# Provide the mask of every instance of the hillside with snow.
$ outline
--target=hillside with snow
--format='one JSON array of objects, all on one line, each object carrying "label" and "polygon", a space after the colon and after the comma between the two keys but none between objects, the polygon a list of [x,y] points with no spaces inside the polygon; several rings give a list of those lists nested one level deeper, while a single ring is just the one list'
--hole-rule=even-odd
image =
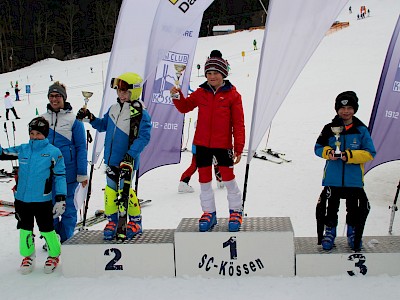
[{"label": "hillside with snow", "polygon": [[[338,93],[351,89],[358,94],[360,107],[356,116],[368,124],[385,56],[400,10],[400,0],[351,0],[336,19],[341,22],[349,22],[350,26],[339,31],[326,35],[298,78],[275,117],[258,150],[269,148],[284,153],[291,163],[275,164],[255,159],[251,160],[245,213],[250,217],[290,217],[296,237],[316,237],[315,218],[315,205],[322,188],[321,183],[324,161],[314,155],[313,148],[322,127],[335,116],[334,101]],[[219,279],[191,278],[133,278],[104,276],[100,278],[65,278],[62,274],[62,263],[53,275],[45,275],[41,269],[47,254],[41,250],[43,241],[36,236],[37,264],[35,271],[27,276],[19,275],[18,270],[21,259],[18,252],[19,237],[15,218],[0,216],[0,267],[1,299],[84,299],[113,299],[121,296],[130,299],[235,299],[378,299],[398,299],[400,287],[400,276],[378,276],[351,277],[345,276],[306,278],[282,278],[262,277]],[[0,137],[1,145],[26,143],[29,139],[27,124],[38,113],[44,113],[47,103],[47,88],[51,84],[50,76],[66,84],[69,101],[76,111],[84,104],[81,91],[88,90],[94,93],[88,104],[91,111],[96,115],[100,108],[109,57],[109,53],[68,61],[49,59],[19,70],[0,75],[0,91],[15,94],[9,83],[17,81],[22,88],[21,101],[14,104],[21,119],[15,121],[16,129],[14,137],[11,125],[12,115],[7,124],[9,141],[2,127],[5,120],[4,108],[0,109]],[[198,177],[195,173],[190,183],[196,189],[194,194],[178,194],[177,190],[180,176],[190,163],[191,152],[183,152],[180,164],[161,167],[147,173],[139,180],[139,197],[153,200],[152,204],[143,208],[143,230],[161,228],[172,229],[177,227],[182,218],[197,218],[201,216]],[[243,96],[247,138],[251,127],[251,117],[261,51],[254,51],[252,43],[255,38],[261,46],[264,33],[262,29],[199,39],[193,67],[190,86],[192,90],[205,81],[202,67],[198,75],[197,64],[203,65],[211,50],[219,49],[231,65],[229,79]],[[393,201],[399,179],[400,162],[390,162],[372,170],[365,176],[365,188],[371,203],[371,209],[364,232],[365,236],[388,236],[389,208]],[[95,165],[92,194],[89,205],[89,214],[103,207],[103,189],[105,185],[104,164]],[[218,190],[214,184],[218,217],[228,217],[226,190]],[[196,111],[185,115],[185,127],[183,144],[191,144]],[[13,201],[12,182],[0,182],[0,200]],[[239,187],[243,190],[246,158],[234,167]],[[345,208],[342,204],[339,214],[338,236],[345,235]],[[356,15],[361,4],[370,9],[370,16],[358,21]],[[392,234],[400,235],[400,215],[397,213]],[[0,167],[10,171],[12,163],[2,161]],[[24,90],[29,83],[32,93],[28,95]],[[86,123],[86,127],[95,137],[95,131]],[[103,229],[104,223],[89,229]],[[352,6],[353,13],[349,15],[348,6]]]}]

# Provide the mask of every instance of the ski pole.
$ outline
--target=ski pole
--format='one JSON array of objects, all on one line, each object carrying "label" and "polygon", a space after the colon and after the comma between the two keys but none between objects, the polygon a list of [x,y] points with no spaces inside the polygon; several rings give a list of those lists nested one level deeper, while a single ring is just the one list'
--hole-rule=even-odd
[{"label": "ski pole", "polygon": [[[5,121],[4,123],[4,131],[5,131],[8,144],[9,149],[10,147],[9,136],[8,134],[7,125]],[[14,165],[12,160],[11,159],[12,170],[14,169]]]},{"label": "ski pole", "polygon": [[91,195],[92,181],[94,166],[94,164],[91,164],[90,174],[89,177],[88,188],[86,197],[84,213],[82,225],[82,229],[84,229],[86,224],[87,213],[88,209],[89,201]]},{"label": "ski pole", "polygon": [[92,143],[93,139],[90,133],[90,130],[87,130],[87,135],[86,148],[88,151],[88,147],[89,143]]},{"label": "ski pole", "polygon": [[187,150],[187,147],[189,139],[190,128],[191,122],[191,118],[189,118],[188,131],[187,138],[185,146],[186,147],[182,150],[185,151]]},{"label": "ski pole", "polygon": [[13,144],[14,148],[16,144],[15,141],[15,135],[16,129],[14,121],[12,121],[13,133]]},{"label": "ski pole", "polygon": [[389,234],[392,234],[392,230],[395,214],[396,211],[398,210],[397,205],[397,201],[399,193],[400,187],[400,180],[398,185],[396,193],[393,204],[391,207],[389,205],[389,209],[391,209],[391,214],[389,228]]},{"label": "ski pole", "polygon": [[6,134],[8,145],[9,148],[10,146],[10,145],[8,133],[7,126],[6,122],[4,122],[4,130]]}]

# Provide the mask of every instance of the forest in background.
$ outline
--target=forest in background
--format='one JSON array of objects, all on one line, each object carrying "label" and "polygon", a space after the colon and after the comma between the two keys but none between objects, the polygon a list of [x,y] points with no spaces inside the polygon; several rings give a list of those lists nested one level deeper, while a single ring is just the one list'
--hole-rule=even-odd
[{"label": "forest in background", "polygon": [[[1,0],[0,5],[0,73],[12,71],[50,57],[65,60],[94,55],[111,51],[115,28],[122,0]],[[251,27],[264,25],[266,16],[265,12],[259,0],[215,0],[205,12],[200,31],[200,37],[212,35],[213,25],[235,25],[236,29],[247,29]],[[270,0],[262,0],[266,9]]]}]

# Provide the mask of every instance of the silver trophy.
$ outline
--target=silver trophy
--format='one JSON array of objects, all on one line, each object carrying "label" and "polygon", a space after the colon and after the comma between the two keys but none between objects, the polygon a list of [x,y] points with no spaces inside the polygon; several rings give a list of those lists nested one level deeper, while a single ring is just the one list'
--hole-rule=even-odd
[{"label": "silver trophy", "polygon": [[[175,86],[178,87],[180,86],[180,79],[182,75],[182,74],[186,68],[186,65],[182,64],[174,64],[174,67],[176,71],[176,75]],[[170,96],[174,99],[179,99],[179,93],[175,93]]]},{"label": "silver trophy", "polygon": [[[93,94],[93,92],[86,91],[82,91],[82,95],[84,96],[84,100],[85,104],[83,105],[83,109],[85,110],[87,109],[87,105],[89,101],[89,99]],[[82,120],[87,122],[89,120],[86,118]]]},{"label": "silver trophy", "polygon": [[334,152],[334,157],[342,157],[342,153],[340,149],[341,142],[339,141],[340,135],[340,134],[343,130],[343,126],[337,126],[335,127],[331,127],[332,132],[333,132],[336,139],[335,146],[336,144],[336,148]]}]

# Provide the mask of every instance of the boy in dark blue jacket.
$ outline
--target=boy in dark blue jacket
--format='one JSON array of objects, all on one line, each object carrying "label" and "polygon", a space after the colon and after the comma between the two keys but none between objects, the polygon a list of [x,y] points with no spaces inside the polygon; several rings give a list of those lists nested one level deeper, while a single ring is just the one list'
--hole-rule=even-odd
[{"label": "boy in dark blue jacket", "polygon": [[368,129],[359,119],[354,116],[358,109],[358,98],[355,92],[347,91],[339,94],[336,99],[335,104],[336,115],[331,123],[325,125],[316,142],[314,151],[317,156],[326,159],[322,184],[324,188],[318,201],[316,213],[317,223],[325,225],[325,232],[323,238],[319,240],[324,250],[331,250],[334,244],[338,219],[338,214],[340,199],[346,199],[346,206],[347,212],[346,219],[348,244],[354,250],[359,250],[362,246],[361,240],[366,219],[370,209],[369,203],[364,190],[364,164],[373,159],[376,154],[375,148]]}]

